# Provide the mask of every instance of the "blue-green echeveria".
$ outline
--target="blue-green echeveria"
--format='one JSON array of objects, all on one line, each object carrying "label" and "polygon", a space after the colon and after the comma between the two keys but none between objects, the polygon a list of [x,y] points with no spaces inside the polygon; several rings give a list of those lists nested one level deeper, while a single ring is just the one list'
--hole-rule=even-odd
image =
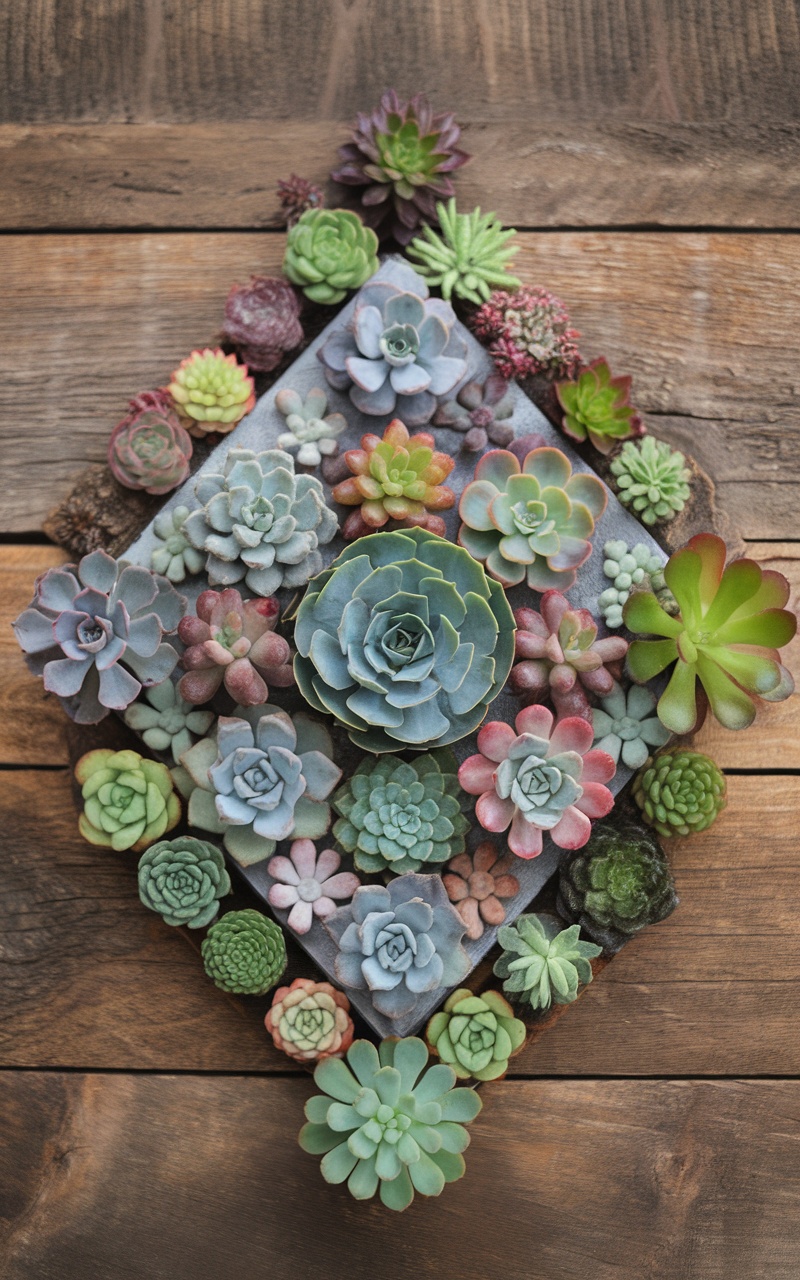
[{"label": "blue-green echeveria", "polygon": [[139,896],[143,904],[160,915],[170,926],[206,927],[219,912],[219,900],[231,891],[230,877],[226,869],[224,856],[217,846],[190,836],[180,836],[153,844],[140,858],[138,869]]},{"label": "blue-green echeveria", "polygon": [[618,766],[621,758],[623,765],[635,770],[642,767],[650,754],[650,748],[665,745],[670,736],[655,714],[656,698],[652,691],[642,686],[632,686],[626,691],[616,682],[612,690],[590,714],[594,735],[594,744],[599,750],[607,752]]},{"label": "blue-green echeveria", "polygon": [[377,754],[404,748],[431,749],[462,739],[482,722],[488,707],[506,682],[514,652],[514,617],[503,591],[463,549],[421,528],[365,536],[346,549],[329,569],[315,578],[298,609],[295,628],[295,674],[300,690],[312,708],[332,714],[347,728],[354,744]]}]

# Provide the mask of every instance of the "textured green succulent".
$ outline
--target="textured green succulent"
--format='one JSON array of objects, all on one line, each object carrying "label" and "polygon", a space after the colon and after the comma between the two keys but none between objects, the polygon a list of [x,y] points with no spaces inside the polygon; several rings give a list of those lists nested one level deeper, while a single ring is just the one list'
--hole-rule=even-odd
[{"label": "textured green succulent", "polygon": [[421,870],[423,865],[435,867],[463,852],[469,823],[460,808],[456,761],[451,752],[445,749],[418,756],[409,764],[392,755],[364,759],[353,776],[334,794],[332,804],[339,817],[332,832],[342,848],[353,855],[356,867],[369,873],[387,870],[399,874]]},{"label": "textured green succulent", "polygon": [[79,833],[91,844],[120,851],[131,850],[141,852],[175,826],[180,819],[181,806],[166,765],[144,758],[132,749],[115,752],[109,749],[95,749],[82,756],[75,766],[75,777],[82,790],[84,809],[79,818]]},{"label": "textured green succulent", "polygon": [[231,884],[222,852],[214,845],[191,836],[180,836],[168,841],[161,841],[151,846],[140,858],[138,869],[139,896],[144,905],[160,914],[166,923],[173,926],[186,925],[191,928],[206,927],[219,911],[219,899],[231,891]]},{"label": "textured green succulent", "polygon": [[708,829],[726,805],[726,779],[711,758],[695,750],[680,748],[662,751],[647,761],[634,779],[632,795],[644,818],[662,837],[683,836]]},{"label": "textured green succulent", "polygon": [[452,993],[441,1010],[432,1017],[426,1029],[426,1038],[432,1050],[445,1063],[451,1066],[460,1079],[472,1078],[482,1081],[497,1079],[507,1072],[510,1057],[522,1048],[526,1033],[525,1023],[514,1016],[511,1006],[497,991],[487,991],[475,996],[469,989],[461,988]]},{"label": "textured green succulent", "polygon": [[300,287],[309,299],[318,303],[333,304],[340,302],[348,291],[359,288],[378,270],[379,262],[377,255],[378,241],[375,232],[365,226],[354,212],[338,209],[311,208],[305,211],[289,231],[283,266],[284,273],[292,283]]},{"label": "textured green succulent", "polygon": [[479,207],[467,215],[456,212],[455,198],[451,198],[447,204],[438,203],[436,207],[441,229],[440,235],[427,225],[422,227],[422,235],[415,238],[408,247],[408,255],[415,260],[416,271],[432,286],[439,287],[444,298],[448,300],[454,295],[477,304],[487,301],[493,288],[509,289],[520,286],[521,281],[505,269],[516,250],[506,244],[516,233],[514,229],[504,230],[495,213],[482,214]]},{"label": "textured green succulent", "polygon": [[662,558],[644,543],[638,543],[631,547],[622,540],[611,540],[605,543],[603,573],[613,584],[598,595],[598,606],[609,628],[621,628],[623,620],[623,607],[634,588],[652,591],[666,612],[673,614],[677,612],[677,605],[664,579]]},{"label": "textured green succulent", "polygon": [[580,929],[578,925],[562,928],[562,922],[553,916],[531,914],[519,916],[513,925],[501,926],[497,936],[503,952],[494,967],[494,974],[504,979],[503,990],[520,1002],[527,1003],[535,1010],[548,1009],[552,1003],[565,1004],[573,1002],[577,997],[579,987],[592,981],[591,959],[599,955],[603,949],[593,943],[580,940]]},{"label": "textured green succulent", "polygon": [[608,454],[619,440],[642,434],[644,429],[641,417],[630,403],[631,376],[612,377],[608,362],[598,358],[581,371],[576,381],[558,383],[556,388],[558,399],[564,412],[562,423],[565,433],[579,441],[587,440],[601,453]]},{"label": "textured green succulent", "polygon": [[568,857],[560,869],[558,909],[565,919],[572,920],[591,938],[608,952],[617,952],[626,940],[648,925],[665,919],[678,905],[674,882],[666,856],[651,831],[634,821],[616,819],[595,824],[588,844]]},{"label": "textured green succulent", "polygon": [[286,969],[287,959],[284,937],[280,927],[257,910],[246,909],[227,913],[210,927],[201,945],[201,953],[206,973],[221,990],[237,994],[260,995],[274,987]]},{"label": "textured green succulent", "polygon": [[221,349],[206,348],[202,351],[195,350],[173,371],[168,389],[175,407],[191,435],[201,437],[213,432],[227,434],[255,406],[254,378],[248,376],[248,367],[238,362],[233,354],[225,355]]},{"label": "textured green succulent", "polygon": [[482,1103],[474,1089],[455,1086],[456,1076],[452,1068],[440,1063],[427,1068],[428,1050],[420,1038],[385,1039],[378,1050],[370,1041],[356,1040],[347,1052],[346,1060],[330,1057],[317,1064],[313,1080],[322,1093],[309,1098],[304,1111],[308,1121],[299,1134],[300,1147],[310,1154],[322,1155],[321,1172],[327,1183],[346,1183],[354,1199],[371,1199],[378,1190],[384,1206],[401,1212],[412,1202],[415,1190],[426,1196],[439,1196],[446,1183],[458,1180],[465,1172],[463,1153],[471,1140],[464,1126],[478,1116]]},{"label": "textured green succulent", "polygon": [[672,450],[666,442],[647,436],[640,442],[626,441],[618,457],[612,460],[610,468],[616,479],[620,502],[632,509],[644,524],[653,526],[658,520],[671,521],[684,507],[690,496],[691,472],[686,468],[684,455],[676,450]]}]

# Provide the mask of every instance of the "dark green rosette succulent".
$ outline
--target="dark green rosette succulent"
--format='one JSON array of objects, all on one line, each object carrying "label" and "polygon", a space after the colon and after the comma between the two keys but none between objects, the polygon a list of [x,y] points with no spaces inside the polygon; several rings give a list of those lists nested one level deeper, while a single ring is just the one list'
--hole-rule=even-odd
[{"label": "dark green rosette succulent", "polygon": [[523,1047],[526,1031],[525,1024],[513,1015],[513,1009],[497,991],[487,991],[475,996],[469,989],[461,988],[452,993],[441,1010],[432,1017],[426,1029],[426,1038],[434,1053],[454,1070],[458,1078],[472,1078],[482,1081],[498,1079],[507,1071],[510,1058]]},{"label": "dark green rosette succulent", "polygon": [[727,786],[725,777],[711,758],[695,750],[678,748],[662,751],[649,759],[634,778],[632,796],[646,822],[655,828],[662,837],[685,836],[708,829],[725,807]]},{"label": "dark green rosette succulent", "polygon": [[333,835],[343,849],[354,856],[355,865],[364,872],[375,873],[387,870],[397,874],[418,871],[424,865],[443,863],[463,852],[469,824],[460,807],[456,760],[447,749],[419,756],[409,764],[392,755],[364,760],[353,775],[333,796],[333,807],[340,816],[333,826]]},{"label": "dark green rosette succulent", "polygon": [[379,262],[377,255],[378,241],[375,232],[365,226],[354,212],[338,209],[313,208],[305,211],[290,230],[283,265],[284,273],[293,284],[300,286],[310,300],[324,304],[338,304],[346,295],[347,291],[359,288],[378,270]]},{"label": "dark green rosette succulent", "polygon": [[278,925],[256,910],[246,909],[227,913],[210,928],[200,947],[206,973],[221,990],[237,994],[254,995],[264,994],[276,984],[286,969],[287,959],[284,937]]},{"label": "dark green rosette succulent", "polygon": [[636,822],[616,821],[596,823],[588,843],[561,865],[557,909],[566,918],[580,925],[581,929],[606,951],[614,953],[632,936],[648,925],[666,919],[678,904],[673,878],[666,856],[651,831]]},{"label": "dark green rosette succulent", "polygon": [[151,846],[140,859],[138,869],[139,896],[144,905],[160,914],[166,923],[173,926],[206,927],[218,913],[220,899],[231,891],[231,884],[222,853],[215,845],[191,836],[181,836],[172,840],[159,842]]},{"label": "dark green rosette succulent", "polygon": [[514,617],[501,586],[491,580],[467,551],[426,530],[418,528],[364,536],[346,549],[328,570],[314,578],[297,611],[294,639],[297,651],[294,667],[299,690],[314,709],[331,714],[348,730],[353,743],[369,752],[384,753],[405,748],[431,750],[459,740],[477,728],[508,677],[514,652]]},{"label": "dark green rosette succulent", "polygon": [[564,929],[561,920],[551,915],[520,915],[514,924],[501,927],[497,936],[503,952],[494,967],[494,974],[504,979],[503,990],[517,1001],[530,1004],[533,1010],[547,1010],[553,1003],[566,1005],[577,998],[579,987],[592,981],[591,959],[600,955],[602,948],[592,943],[580,940],[580,928],[577,924]]}]

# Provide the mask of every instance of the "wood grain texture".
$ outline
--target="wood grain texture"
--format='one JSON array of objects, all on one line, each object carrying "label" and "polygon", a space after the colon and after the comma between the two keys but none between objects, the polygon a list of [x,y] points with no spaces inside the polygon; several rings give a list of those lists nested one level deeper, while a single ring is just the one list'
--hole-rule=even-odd
[{"label": "wood grain texture", "polygon": [[1,1076],[7,1226],[0,1262],[5,1280],[109,1280],[192,1280],[199,1275],[228,1280],[248,1272],[286,1280],[318,1275],[330,1280],[373,1280],[377,1269],[395,1279],[447,1276],[484,1280],[494,1265],[510,1280],[794,1280],[800,1268],[800,1187],[796,1148],[800,1134],[800,1082],[634,1082],[630,1081],[508,1082],[483,1087],[484,1109],[472,1126],[466,1176],[433,1201],[418,1197],[404,1216],[350,1199],[345,1188],[325,1185],[316,1158],[299,1153],[296,1143],[308,1081],[32,1074]]}]

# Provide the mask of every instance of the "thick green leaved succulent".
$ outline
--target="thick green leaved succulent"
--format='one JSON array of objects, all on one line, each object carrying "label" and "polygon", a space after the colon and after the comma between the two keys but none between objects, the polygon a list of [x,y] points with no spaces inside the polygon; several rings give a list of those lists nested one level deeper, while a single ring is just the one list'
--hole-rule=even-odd
[{"label": "thick green leaved succulent", "polygon": [[634,779],[632,797],[640,809],[644,820],[654,827],[662,837],[684,836],[707,829],[726,806],[726,779],[710,757],[690,749],[663,750],[647,761]]},{"label": "thick green leaved succulent", "polygon": [[441,1063],[428,1067],[428,1049],[419,1038],[385,1039],[378,1049],[366,1039],[353,1042],[345,1059],[328,1057],[315,1068],[314,1080],[321,1093],[310,1098],[304,1110],[308,1121],[299,1134],[299,1145],[310,1154],[322,1155],[321,1172],[327,1183],[346,1183],[353,1198],[366,1201],[378,1192],[384,1206],[401,1212],[412,1202],[415,1190],[426,1196],[439,1196],[446,1183],[458,1180],[465,1172],[463,1153],[471,1140],[464,1126],[476,1117],[483,1104],[473,1088],[455,1087],[456,1076],[452,1068]]},{"label": "thick green leaved succulent", "polygon": [[[793,638],[798,624],[795,615],[783,607],[789,599],[789,585],[785,577],[748,559],[735,560],[725,568],[726,547],[722,539],[711,534],[699,534],[670,558],[664,570],[665,580],[680,610],[672,617],[650,592],[634,592],[624,606],[623,619],[630,632],[659,638],[633,641],[628,652],[628,665],[634,681],[645,683],[672,665],[671,678],[657,705],[662,723],[675,734],[692,733],[704,717],[707,703],[718,721],[728,729],[741,729],[751,725],[756,713],[755,697],[772,702],[782,701],[794,691],[794,680],[779,660],[779,649]],[[702,700],[698,700],[697,681],[702,686]]]},{"label": "thick green leaved succulent", "polygon": [[140,858],[138,869],[139,896],[144,905],[160,914],[166,923],[173,926],[204,927],[218,914],[220,898],[231,892],[231,881],[225,866],[224,856],[217,846],[190,836],[180,836],[171,840],[156,842]]},{"label": "thick green leaved succulent", "polygon": [[626,441],[618,457],[611,460],[610,469],[616,479],[620,501],[631,508],[645,525],[652,525],[658,520],[671,521],[684,507],[690,496],[689,482],[692,475],[685,465],[685,457],[681,452],[674,450],[665,442],[647,436],[640,442]]},{"label": "thick green leaved succulent", "polygon": [[445,749],[418,756],[410,764],[392,755],[364,759],[353,776],[334,794],[332,804],[339,817],[333,828],[334,836],[344,850],[354,855],[355,866],[369,874],[387,870],[399,874],[420,870],[424,865],[432,868],[463,852],[469,823],[460,808],[456,761],[451,752]]},{"label": "thick green leaved succulent", "polygon": [[512,1007],[498,992],[488,991],[476,996],[465,987],[452,992],[441,1010],[432,1017],[426,1029],[426,1038],[432,1050],[445,1063],[451,1066],[460,1079],[472,1078],[482,1081],[497,1079],[507,1072],[510,1058],[523,1047],[526,1031],[525,1024],[514,1016]]},{"label": "thick green leaved succulent", "polygon": [[598,358],[583,369],[576,381],[558,383],[556,388],[558,399],[564,411],[562,425],[566,434],[579,441],[588,440],[601,453],[608,454],[619,440],[643,434],[644,428],[641,417],[630,403],[631,376],[612,377],[608,362]]},{"label": "thick green leaved succulent", "polygon": [[432,286],[440,288],[443,297],[448,300],[454,295],[479,305],[490,297],[493,288],[509,289],[520,286],[521,281],[505,269],[517,250],[507,244],[516,233],[514,229],[504,230],[495,213],[482,214],[479,207],[468,214],[457,213],[455,199],[451,198],[447,204],[440,203],[435,206],[442,231],[438,234],[428,225],[423,226],[421,235],[414,239],[408,247],[408,256],[415,260],[415,269]]},{"label": "thick green leaved succulent", "polygon": [[141,852],[175,826],[180,819],[181,806],[166,765],[144,758],[132,749],[115,752],[109,749],[95,749],[82,756],[75,767],[75,777],[82,790],[84,809],[79,818],[79,833],[91,844],[120,851]]},{"label": "thick green leaved succulent", "polygon": [[580,928],[577,924],[562,929],[562,922],[553,916],[531,914],[519,916],[513,925],[501,926],[497,936],[503,952],[494,967],[494,974],[504,979],[503,990],[520,1002],[527,1003],[535,1010],[548,1009],[552,1003],[565,1004],[573,1002],[577,998],[579,987],[592,981],[591,959],[600,955],[602,948],[592,943],[580,940]]},{"label": "thick green leaved succulent", "polygon": [[284,937],[280,927],[257,910],[246,909],[228,912],[210,927],[201,945],[201,953],[206,973],[221,990],[236,994],[261,995],[274,987],[286,969],[287,959]]},{"label": "thick green leaved succulent", "polygon": [[330,305],[340,302],[348,291],[359,288],[378,270],[379,262],[377,255],[378,241],[375,232],[365,226],[354,212],[338,209],[311,208],[305,211],[289,231],[283,266],[284,273],[293,284],[302,287],[304,294],[312,301]]}]

